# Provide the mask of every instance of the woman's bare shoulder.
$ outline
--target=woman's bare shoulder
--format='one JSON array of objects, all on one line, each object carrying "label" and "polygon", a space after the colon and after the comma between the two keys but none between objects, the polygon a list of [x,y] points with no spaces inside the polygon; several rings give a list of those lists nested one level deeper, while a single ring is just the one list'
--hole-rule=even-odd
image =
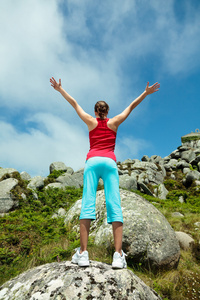
[{"label": "woman's bare shoulder", "polygon": [[107,124],[108,128],[109,128],[114,131],[117,132],[118,126],[117,126],[115,121],[114,118],[112,118],[108,120]]}]

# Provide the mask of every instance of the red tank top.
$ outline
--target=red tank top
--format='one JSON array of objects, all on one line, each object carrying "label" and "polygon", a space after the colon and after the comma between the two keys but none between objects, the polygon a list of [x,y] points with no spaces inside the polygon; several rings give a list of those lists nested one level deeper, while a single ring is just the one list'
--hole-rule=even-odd
[{"label": "red tank top", "polygon": [[94,129],[89,132],[90,148],[89,152],[88,152],[86,160],[87,160],[92,157],[98,156],[111,158],[112,159],[116,161],[116,157],[114,153],[116,137],[116,132],[111,129],[107,126],[108,118],[106,119],[101,120],[100,118],[97,118],[98,124]]}]

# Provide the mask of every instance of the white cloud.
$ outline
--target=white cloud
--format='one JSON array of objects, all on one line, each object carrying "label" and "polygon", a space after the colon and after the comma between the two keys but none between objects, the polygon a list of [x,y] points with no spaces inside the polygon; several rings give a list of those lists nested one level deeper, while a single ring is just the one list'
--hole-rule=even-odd
[{"label": "white cloud", "polygon": [[[146,1],[105,1],[100,4],[95,1],[88,0],[84,1],[76,0],[65,1],[57,0],[42,1],[38,0],[22,1],[14,1],[8,0],[1,3],[0,17],[2,29],[0,39],[0,63],[1,67],[0,78],[0,107],[4,107],[12,116],[16,110],[18,114],[23,111],[32,116],[29,121],[35,122],[37,129],[33,129],[28,122],[26,132],[16,130],[15,124],[16,120],[12,118],[12,124],[4,117],[1,123],[1,138],[0,157],[5,166],[16,166],[21,170],[30,170],[35,174],[45,170],[50,163],[55,160],[65,160],[66,156],[74,168],[82,167],[88,147],[87,135],[73,110],[58,93],[51,88],[49,82],[49,77],[53,76],[57,79],[61,76],[63,86],[80,104],[88,113],[92,114],[94,103],[100,99],[107,100],[111,108],[110,117],[122,111],[145,87],[147,75],[158,75],[163,79],[167,74],[174,76],[181,73],[187,75],[199,69],[200,61],[198,53],[200,46],[200,29],[199,8],[196,12],[189,2],[184,1],[182,5],[187,5],[184,19],[178,19],[174,11],[174,1],[170,0],[159,6],[158,0]],[[133,135],[126,136],[131,121],[127,121],[124,127],[124,139],[118,142],[117,150],[119,154],[119,160],[137,156],[141,153],[141,149],[150,146],[144,141],[135,139]],[[151,105],[143,104],[142,108],[137,109],[134,113],[134,123],[138,120],[147,108],[150,116]],[[75,135],[83,146],[82,152],[74,150],[79,148]],[[67,6],[68,13],[60,8],[60,3]],[[22,123],[27,117],[21,113]]]},{"label": "white cloud", "polygon": [[[16,168],[19,172],[24,171],[28,172],[32,175],[43,175],[47,176],[49,171],[48,168],[50,164],[55,161],[63,161],[68,166],[72,167],[76,170],[84,166],[86,155],[89,148],[87,131],[78,127],[50,114],[37,114],[27,121],[27,131],[26,133],[18,131],[12,125],[5,122],[0,122],[0,129],[1,127],[0,135],[1,145],[0,149],[1,167],[9,167]],[[28,125],[29,121],[37,123],[37,129],[29,128]]]}]

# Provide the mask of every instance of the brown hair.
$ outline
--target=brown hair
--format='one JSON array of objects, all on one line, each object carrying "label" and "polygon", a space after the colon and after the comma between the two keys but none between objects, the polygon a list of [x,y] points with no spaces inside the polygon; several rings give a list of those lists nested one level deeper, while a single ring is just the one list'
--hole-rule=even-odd
[{"label": "brown hair", "polygon": [[95,105],[94,109],[96,113],[97,112],[98,113],[100,118],[103,119],[104,119],[106,113],[107,114],[109,110],[109,105],[104,101],[98,101]]}]

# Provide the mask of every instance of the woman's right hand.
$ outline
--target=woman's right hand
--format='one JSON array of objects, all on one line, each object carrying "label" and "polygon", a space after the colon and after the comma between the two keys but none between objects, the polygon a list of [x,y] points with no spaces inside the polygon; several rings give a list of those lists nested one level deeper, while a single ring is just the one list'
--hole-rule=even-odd
[{"label": "woman's right hand", "polygon": [[59,84],[53,77],[49,79],[51,80],[50,81],[51,85],[55,90],[60,91],[61,86],[62,88],[61,83],[61,79],[59,79]]}]

